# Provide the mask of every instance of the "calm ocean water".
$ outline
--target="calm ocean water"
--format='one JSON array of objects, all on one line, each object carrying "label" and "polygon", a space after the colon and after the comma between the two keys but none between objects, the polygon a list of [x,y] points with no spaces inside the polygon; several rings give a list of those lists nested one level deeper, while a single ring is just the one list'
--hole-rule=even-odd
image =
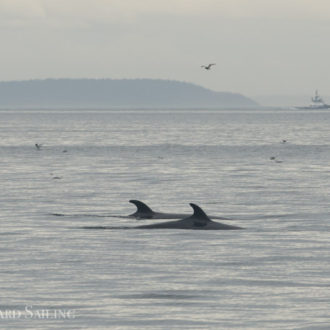
[{"label": "calm ocean water", "polygon": [[[0,327],[4,329],[283,329],[330,329],[330,112],[274,111],[127,111],[12,111],[0,111],[0,181],[1,185],[0,278],[1,288]],[[142,222],[112,216],[132,214],[135,210],[128,199],[140,199],[158,211],[184,213],[190,212],[189,202],[197,203],[208,213],[232,218],[228,223],[244,227],[243,231],[135,230],[83,230],[82,226],[134,226]],[[41,150],[35,149],[35,143],[43,144]]]}]

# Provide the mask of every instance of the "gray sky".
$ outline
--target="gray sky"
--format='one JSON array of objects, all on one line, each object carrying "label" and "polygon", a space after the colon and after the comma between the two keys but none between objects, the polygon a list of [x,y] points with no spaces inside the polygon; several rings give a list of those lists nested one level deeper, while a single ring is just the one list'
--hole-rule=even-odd
[{"label": "gray sky", "polygon": [[[251,97],[264,94],[312,94],[317,87],[322,94],[330,94],[330,0],[102,0],[0,0],[1,80],[20,80],[40,78],[151,78],[172,79],[195,83],[219,91],[239,92]],[[201,70],[200,65],[211,62],[218,63],[211,71]]]}]

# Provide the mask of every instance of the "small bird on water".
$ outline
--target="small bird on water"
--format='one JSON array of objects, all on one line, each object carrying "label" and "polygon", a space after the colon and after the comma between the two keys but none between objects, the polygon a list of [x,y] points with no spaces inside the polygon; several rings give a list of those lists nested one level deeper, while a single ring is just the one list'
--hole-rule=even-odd
[{"label": "small bird on water", "polygon": [[205,69],[206,70],[210,70],[213,65],[217,65],[215,63],[211,63],[207,65],[202,65],[201,67]]}]

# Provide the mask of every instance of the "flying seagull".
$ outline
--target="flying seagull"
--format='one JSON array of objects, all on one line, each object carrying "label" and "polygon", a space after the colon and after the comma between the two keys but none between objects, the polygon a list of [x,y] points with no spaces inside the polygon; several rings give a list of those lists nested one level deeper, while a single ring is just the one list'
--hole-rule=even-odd
[{"label": "flying seagull", "polygon": [[202,65],[201,67],[207,70],[210,70],[213,65],[217,65],[215,63],[211,63],[207,65]]}]

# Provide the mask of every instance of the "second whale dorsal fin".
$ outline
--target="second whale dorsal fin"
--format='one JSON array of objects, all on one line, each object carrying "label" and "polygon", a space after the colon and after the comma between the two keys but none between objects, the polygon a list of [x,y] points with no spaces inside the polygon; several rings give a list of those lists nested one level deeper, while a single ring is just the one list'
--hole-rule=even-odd
[{"label": "second whale dorsal fin", "polygon": [[133,216],[146,218],[150,217],[151,218],[153,214],[154,213],[150,207],[149,207],[144,203],[138,200],[129,200],[129,202],[133,204],[137,207],[137,211],[133,214],[131,215]]},{"label": "second whale dorsal fin", "polygon": [[208,225],[206,224],[212,220],[206,215],[206,214],[198,205],[191,203],[190,204],[194,211],[194,215],[193,213],[192,217],[195,218],[194,223],[195,226],[198,227],[202,227]]}]

